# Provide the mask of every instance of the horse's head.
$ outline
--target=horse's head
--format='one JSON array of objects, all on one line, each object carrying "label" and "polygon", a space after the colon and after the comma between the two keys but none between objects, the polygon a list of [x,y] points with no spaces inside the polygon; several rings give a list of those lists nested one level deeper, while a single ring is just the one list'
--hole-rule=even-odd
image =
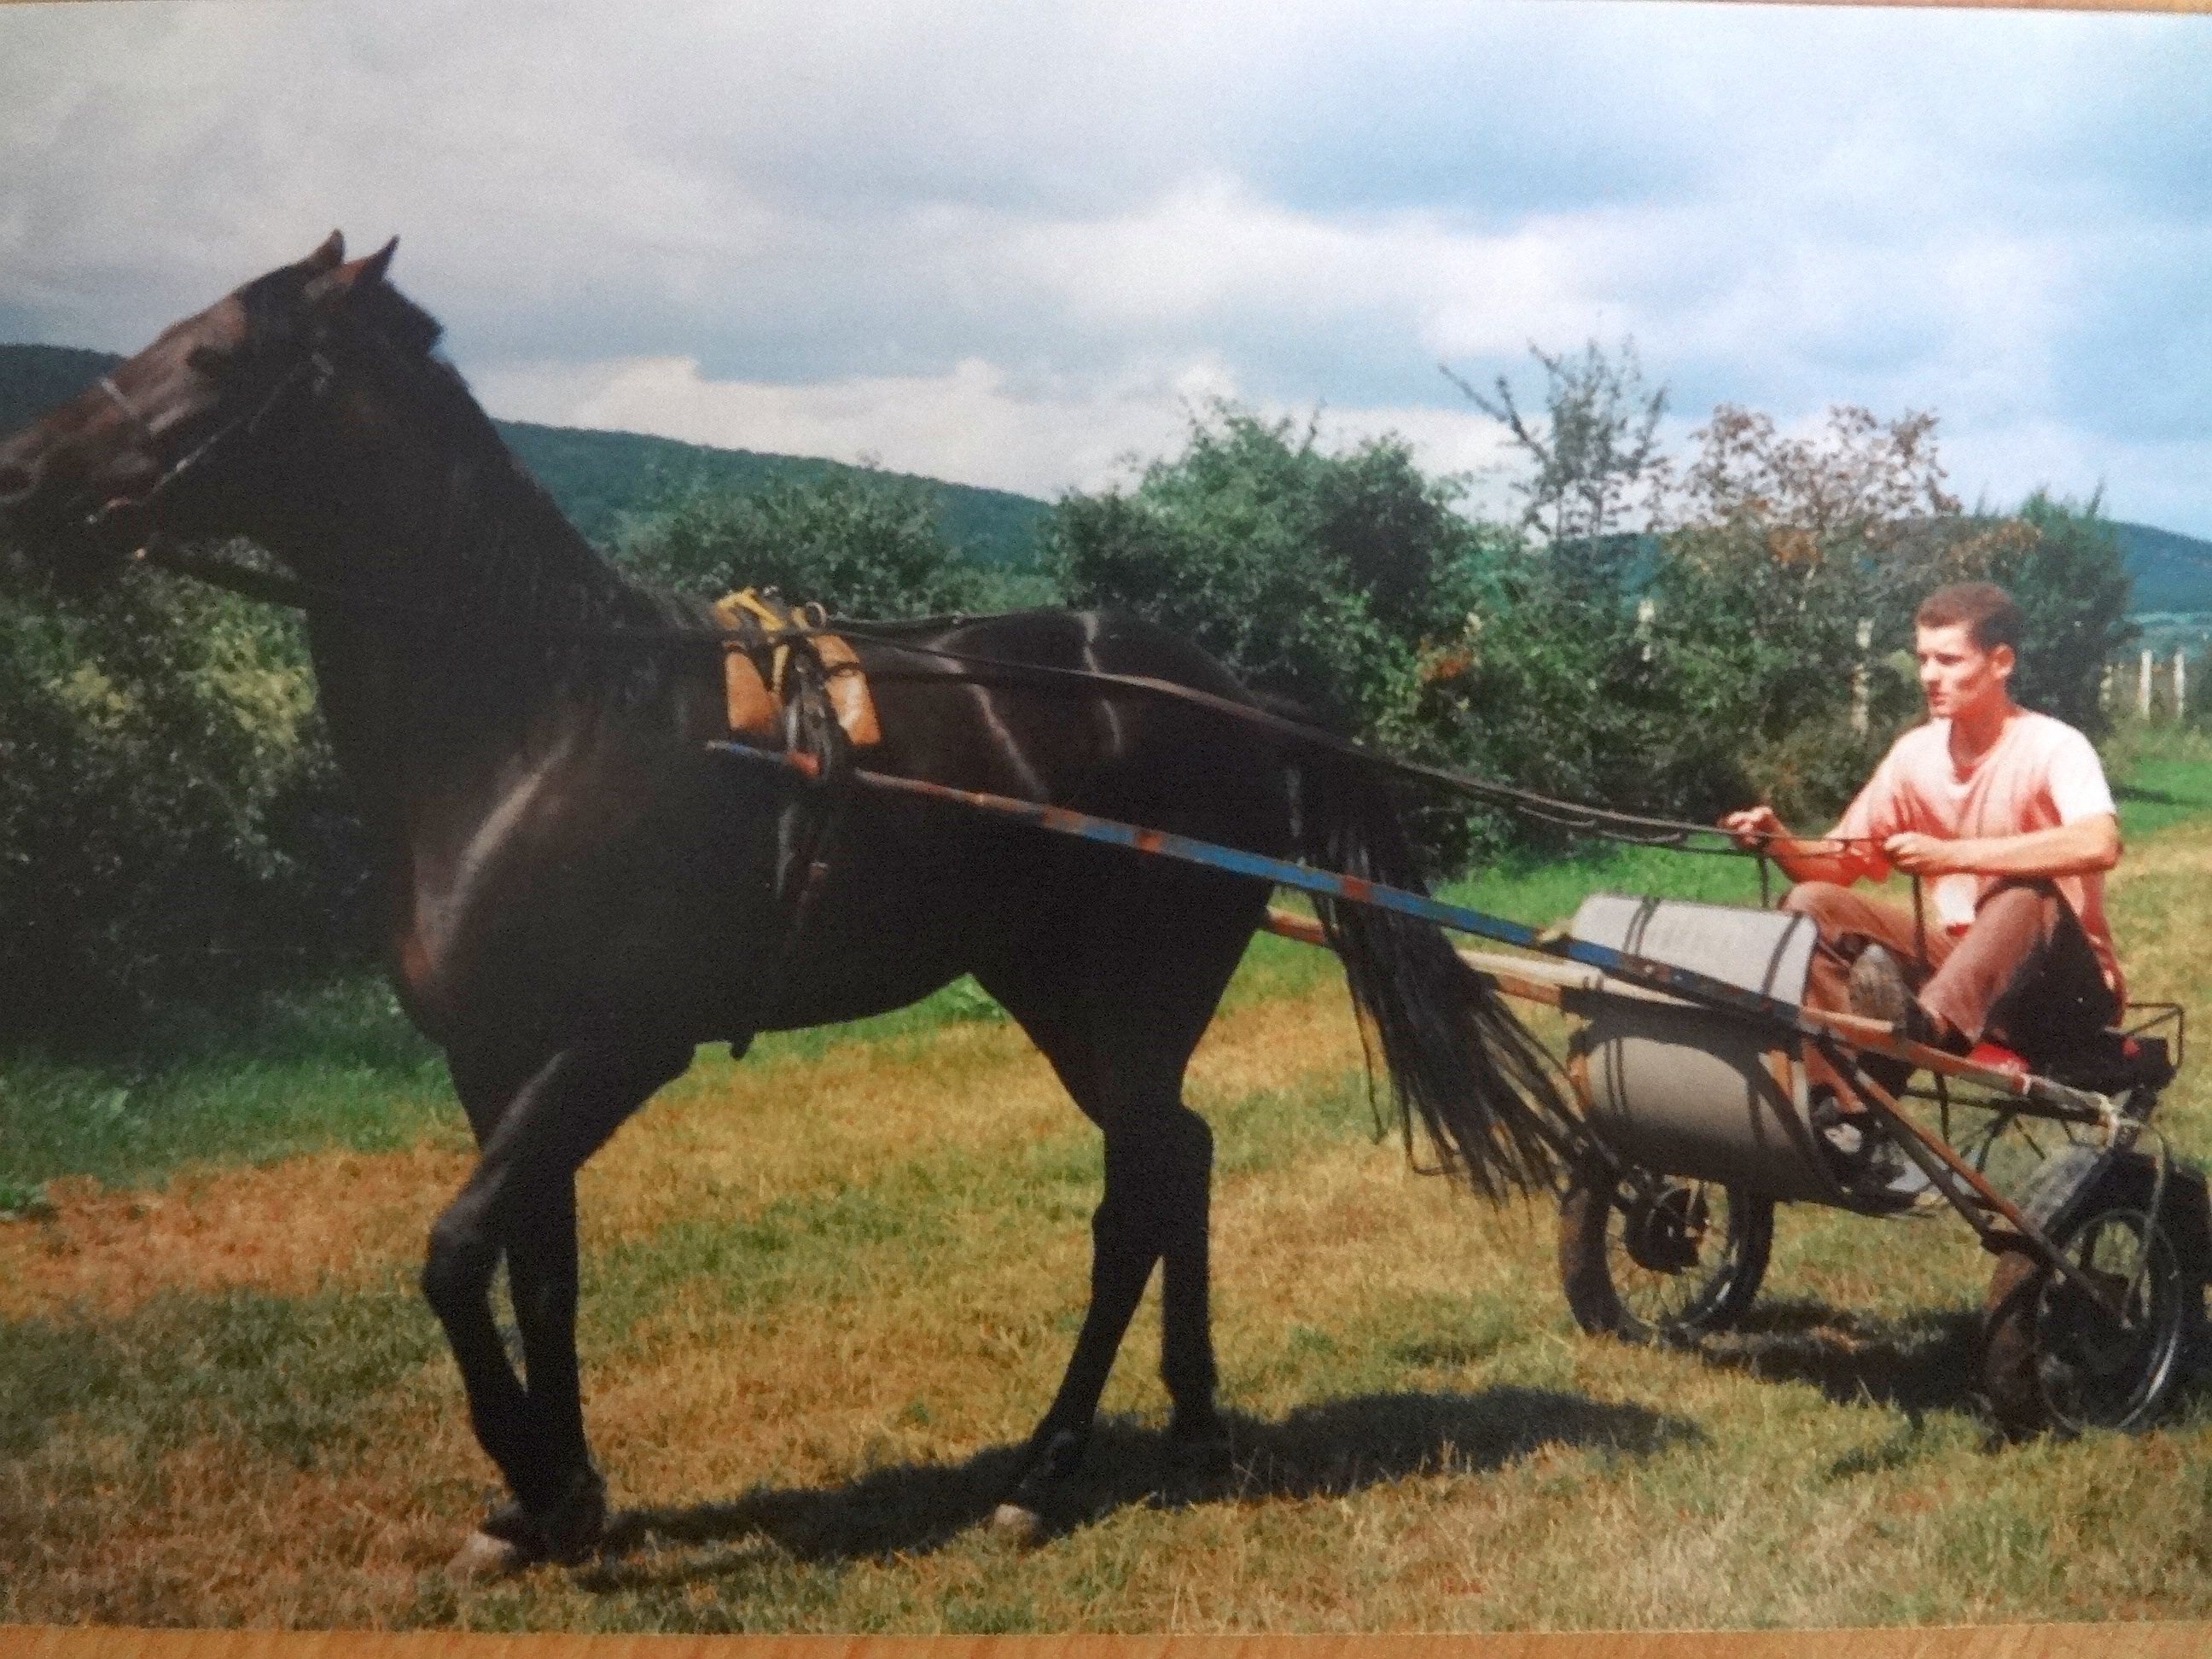
[{"label": "horse's head", "polygon": [[25,555],[63,581],[82,583],[118,569],[130,552],[158,532],[186,538],[248,531],[240,498],[258,452],[302,420],[330,371],[325,352],[335,327],[363,295],[380,287],[395,242],[364,260],[345,261],[342,238],[335,232],[305,260],[270,272],[165,331],[151,345],[85,392],[0,443],[0,515]]}]

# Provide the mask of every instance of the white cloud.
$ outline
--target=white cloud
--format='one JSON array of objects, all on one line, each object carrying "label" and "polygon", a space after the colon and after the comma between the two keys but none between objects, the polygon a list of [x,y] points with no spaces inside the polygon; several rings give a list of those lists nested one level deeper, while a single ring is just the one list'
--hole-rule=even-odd
[{"label": "white cloud", "polygon": [[[1100,453],[1173,441],[1177,377],[1194,368],[1273,408],[1319,402],[1449,434],[1469,417],[1432,369],[1440,356],[1481,380],[1547,347],[1631,333],[1686,416],[1725,398],[1795,418],[1839,400],[1942,411],[1949,432],[2011,433],[2040,456],[2146,469],[2179,465],[2206,367],[2175,368],[2155,329],[2112,319],[2118,295],[2185,313],[2202,306],[2185,252],[2212,233],[2212,105],[2176,42],[2194,20],[1603,3],[1431,3],[939,5],[785,0],[632,9],[588,1],[444,7],[332,4],[0,7],[0,336],[121,348],[343,225],[358,245],[402,234],[401,284],[443,317],[465,362],[508,366],[497,384],[606,419],[764,422],[780,446],[945,457],[1048,487],[1095,479]],[[2212,503],[2191,476],[2112,479],[2179,503],[2179,526],[2212,531]],[[2122,445],[2115,434],[2153,426],[2172,443]]]}]

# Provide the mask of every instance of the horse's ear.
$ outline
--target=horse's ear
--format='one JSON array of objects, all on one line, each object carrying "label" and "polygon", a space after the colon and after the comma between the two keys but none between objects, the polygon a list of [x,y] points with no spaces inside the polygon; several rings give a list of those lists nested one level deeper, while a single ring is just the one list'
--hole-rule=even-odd
[{"label": "horse's ear", "polygon": [[396,251],[398,240],[395,235],[377,252],[361,259],[340,265],[316,281],[310,290],[310,298],[319,304],[331,305],[339,303],[353,294],[380,284]]},{"label": "horse's ear", "polygon": [[337,267],[343,260],[344,244],[342,233],[335,229],[302,263],[301,268],[310,277],[319,276]]}]

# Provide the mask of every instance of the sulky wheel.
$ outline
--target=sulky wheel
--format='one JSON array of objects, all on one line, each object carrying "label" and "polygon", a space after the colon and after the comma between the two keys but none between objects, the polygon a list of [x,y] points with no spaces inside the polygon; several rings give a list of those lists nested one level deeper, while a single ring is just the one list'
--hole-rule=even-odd
[{"label": "sulky wheel", "polygon": [[1634,1341],[1676,1340],[1731,1327],[1749,1306],[1763,1277],[1771,1239],[1773,1203],[1718,1183],[1690,1182],[1619,1166],[1594,1153],[1576,1165],[1562,1201],[1559,1239],[1559,1269],[1570,1310],[1583,1329]]},{"label": "sulky wheel", "polygon": [[2148,1167],[2124,1165],[2107,1175],[2051,1237],[2059,1252],[2105,1291],[2121,1310],[2117,1319],[2023,1247],[2006,1250],[1993,1277],[1985,1308],[1983,1383],[1996,1419],[2008,1434],[2022,1437],[2048,1428],[2067,1435],[2093,1427],[2136,1431],[2154,1421],[2181,1382],[2203,1314],[2203,1279],[2197,1251],[2190,1247],[2185,1206],[2203,1203],[2203,1188],[2179,1170],[2168,1186],[2154,1228],[2150,1218],[2155,1175]]}]

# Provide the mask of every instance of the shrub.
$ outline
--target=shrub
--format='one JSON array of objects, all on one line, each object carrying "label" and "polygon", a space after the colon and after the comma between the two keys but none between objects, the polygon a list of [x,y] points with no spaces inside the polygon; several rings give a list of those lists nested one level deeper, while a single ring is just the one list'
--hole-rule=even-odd
[{"label": "shrub", "polygon": [[615,557],[643,580],[708,600],[739,588],[779,589],[788,601],[817,601],[833,613],[855,617],[903,617],[983,608],[996,600],[990,575],[967,562],[939,528],[937,502],[928,492],[894,481],[836,475],[803,483],[776,483],[750,495],[695,490],[629,523],[619,538]]},{"label": "shrub", "polygon": [[313,707],[313,682],[293,618],[194,585],[143,574],[65,607],[33,591],[0,594],[0,977],[12,990],[0,1003],[0,1037],[84,1041],[120,1028],[158,999],[251,988],[279,975],[320,972],[356,950],[359,857]]},{"label": "shrub", "polygon": [[1473,528],[1454,511],[1457,485],[1423,476],[1401,440],[1382,437],[1339,454],[1322,450],[1313,427],[1269,420],[1230,404],[1216,404],[1193,420],[1182,454],[1149,465],[1133,489],[1065,497],[1046,526],[1047,561],[1069,604],[1127,609],[1196,641],[1258,689],[1292,699],[1350,732],[1369,737],[1389,725],[1407,696],[1422,649],[1458,632],[1473,595]]}]

